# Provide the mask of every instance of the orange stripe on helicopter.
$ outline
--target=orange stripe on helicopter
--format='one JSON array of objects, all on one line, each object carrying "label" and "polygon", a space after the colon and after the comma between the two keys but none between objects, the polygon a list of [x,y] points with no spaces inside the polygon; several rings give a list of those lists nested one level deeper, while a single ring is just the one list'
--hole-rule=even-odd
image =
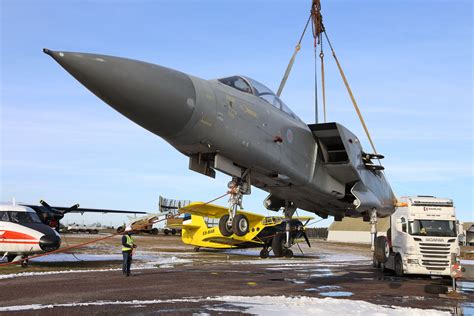
[{"label": "orange stripe on helicopter", "polygon": [[14,231],[2,230],[0,230],[0,239],[13,239],[32,240],[36,240],[36,238],[27,234],[22,233]]}]

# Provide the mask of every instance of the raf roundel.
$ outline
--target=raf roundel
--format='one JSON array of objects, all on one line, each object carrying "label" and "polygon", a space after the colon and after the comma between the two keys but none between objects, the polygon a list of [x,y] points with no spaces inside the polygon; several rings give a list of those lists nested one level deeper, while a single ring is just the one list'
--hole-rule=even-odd
[{"label": "raf roundel", "polygon": [[293,134],[291,129],[288,129],[286,134],[288,142],[291,143],[292,143],[293,139]]}]

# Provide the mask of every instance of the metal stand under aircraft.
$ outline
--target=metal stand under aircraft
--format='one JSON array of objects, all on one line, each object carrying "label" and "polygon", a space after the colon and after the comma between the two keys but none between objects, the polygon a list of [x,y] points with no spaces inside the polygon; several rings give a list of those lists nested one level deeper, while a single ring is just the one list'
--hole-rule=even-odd
[{"label": "metal stand under aircraft", "polygon": [[377,212],[375,208],[371,210],[370,215],[371,233],[371,248],[372,254],[374,254],[375,248],[375,240],[377,237]]}]

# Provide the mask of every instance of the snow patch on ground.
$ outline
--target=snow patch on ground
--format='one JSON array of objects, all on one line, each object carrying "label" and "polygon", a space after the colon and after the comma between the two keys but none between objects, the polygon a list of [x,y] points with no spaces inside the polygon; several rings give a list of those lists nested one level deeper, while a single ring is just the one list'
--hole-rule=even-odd
[{"label": "snow patch on ground", "polygon": [[460,261],[461,265],[474,265],[474,260],[461,259]]},{"label": "snow patch on ground", "polygon": [[381,306],[362,301],[328,298],[318,298],[301,296],[297,297],[273,296],[255,296],[251,297],[239,296],[222,296],[218,297],[173,299],[167,300],[142,300],[120,301],[101,301],[77,303],[51,304],[37,304],[0,307],[0,312],[51,309],[57,307],[78,307],[112,305],[128,305],[132,306],[177,303],[187,302],[204,303],[215,302],[215,305],[206,304],[204,308],[209,310],[229,312],[243,312],[260,315],[313,315],[317,314],[330,315],[375,315],[380,316],[384,315],[391,316],[407,315],[418,316],[428,316],[449,315],[449,313],[431,309],[426,310],[411,308],[388,306]]},{"label": "snow patch on ground", "polygon": [[[134,257],[135,262],[132,266],[132,270],[160,268],[171,268],[177,265],[193,262],[192,260],[179,258],[175,256],[165,255],[136,254]],[[38,272],[26,272],[10,274],[0,274],[0,279],[9,279],[19,277],[35,276],[59,274],[72,273],[98,272],[121,271],[121,263],[117,263],[118,268],[98,269],[73,269],[56,271]],[[85,261],[95,261],[122,260],[122,256],[114,255],[97,255],[75,254],[79,259]],[[74,262],[78,260],[73,257],[72,254],[57,254],[44,257],[45,261],[37,261],[40,262]]]},{"label": "snow patch on ground", "polygon": [[234,296],[225,296],[221,297],[210,298],[210,300],[223,301],[234,306],[246,308],[245,312],[260,315],[319,315],[376,315],[380,316],[384,315],[391,316],[405,315],[418,316],[426,316],[451,315],[448,313],[435,310],[426,310],[410,308],[398,307],[381,306],[362,301],[328,298],[301,297],[269,296],[256,296],[252,297]]},{"label": "snow patch on ground", "polygon": [[9,279],[19,277],[38,276],[45,275],[62,274],[75,273],[96,272],[118,271],[120,270],[121,272],[121,268],[111,268],[109,269],[96,269],[74,270],[65,270],[59,271],[37,272],[26,272],[11,274],[6,274],[0,275],[0,280],[3,279]]},{"label": "snow patch on ground", "polygon": [[82,254],[61,253],[57,254],[53,254],[46,256],[31,259],[31,262],[67,262],[88,261],[109,261],[122,260],[122,255],[104,255]]}]

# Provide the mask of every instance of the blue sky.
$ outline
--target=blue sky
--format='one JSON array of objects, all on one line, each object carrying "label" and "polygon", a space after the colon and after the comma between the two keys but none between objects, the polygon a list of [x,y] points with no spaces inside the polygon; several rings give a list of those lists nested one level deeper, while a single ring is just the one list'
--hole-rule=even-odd
[{"label": "blue sky", "polygon": [[[111,109],[82,86],[41,50],[45,47],[56,50],[100,53],[142,60],[173,68],[207,79],[242,73],[276,89],[309,13],[310,1],[41,1],[1,0],[1,42],[0,201],[10,201],[14,195],[18,201],[34,203],[42,198],[56,205],[80,204],[85,207],[127,209],[155,211],[159,194],[167,197],[206,201],[223,193],[228,179],[222,173],[214,180],[188,170],[187,159],[158,137],[141,128]],[[423,194],[454,198],[460,220],[473,221],[473,83],[472,71],[473,9],[471,1],[322,1],[325,25],[373,136],[378,151],[386,156],[384,163],[389,179],[397,196]],[[282,98],[306,123],[313,123],[314,66],[311,38],[306,36]],[[328,119],[340,122],[360,136],[365,148],[369,147],[330,54],[326,48]],[[87,223],[99,220],[106,224],[123,222],[123,217],[115,215],[68,215],[65,221]],[[244,199],[245,209],[267,213],[262,206],[266,192],[254,189],[252,196]]]}]

